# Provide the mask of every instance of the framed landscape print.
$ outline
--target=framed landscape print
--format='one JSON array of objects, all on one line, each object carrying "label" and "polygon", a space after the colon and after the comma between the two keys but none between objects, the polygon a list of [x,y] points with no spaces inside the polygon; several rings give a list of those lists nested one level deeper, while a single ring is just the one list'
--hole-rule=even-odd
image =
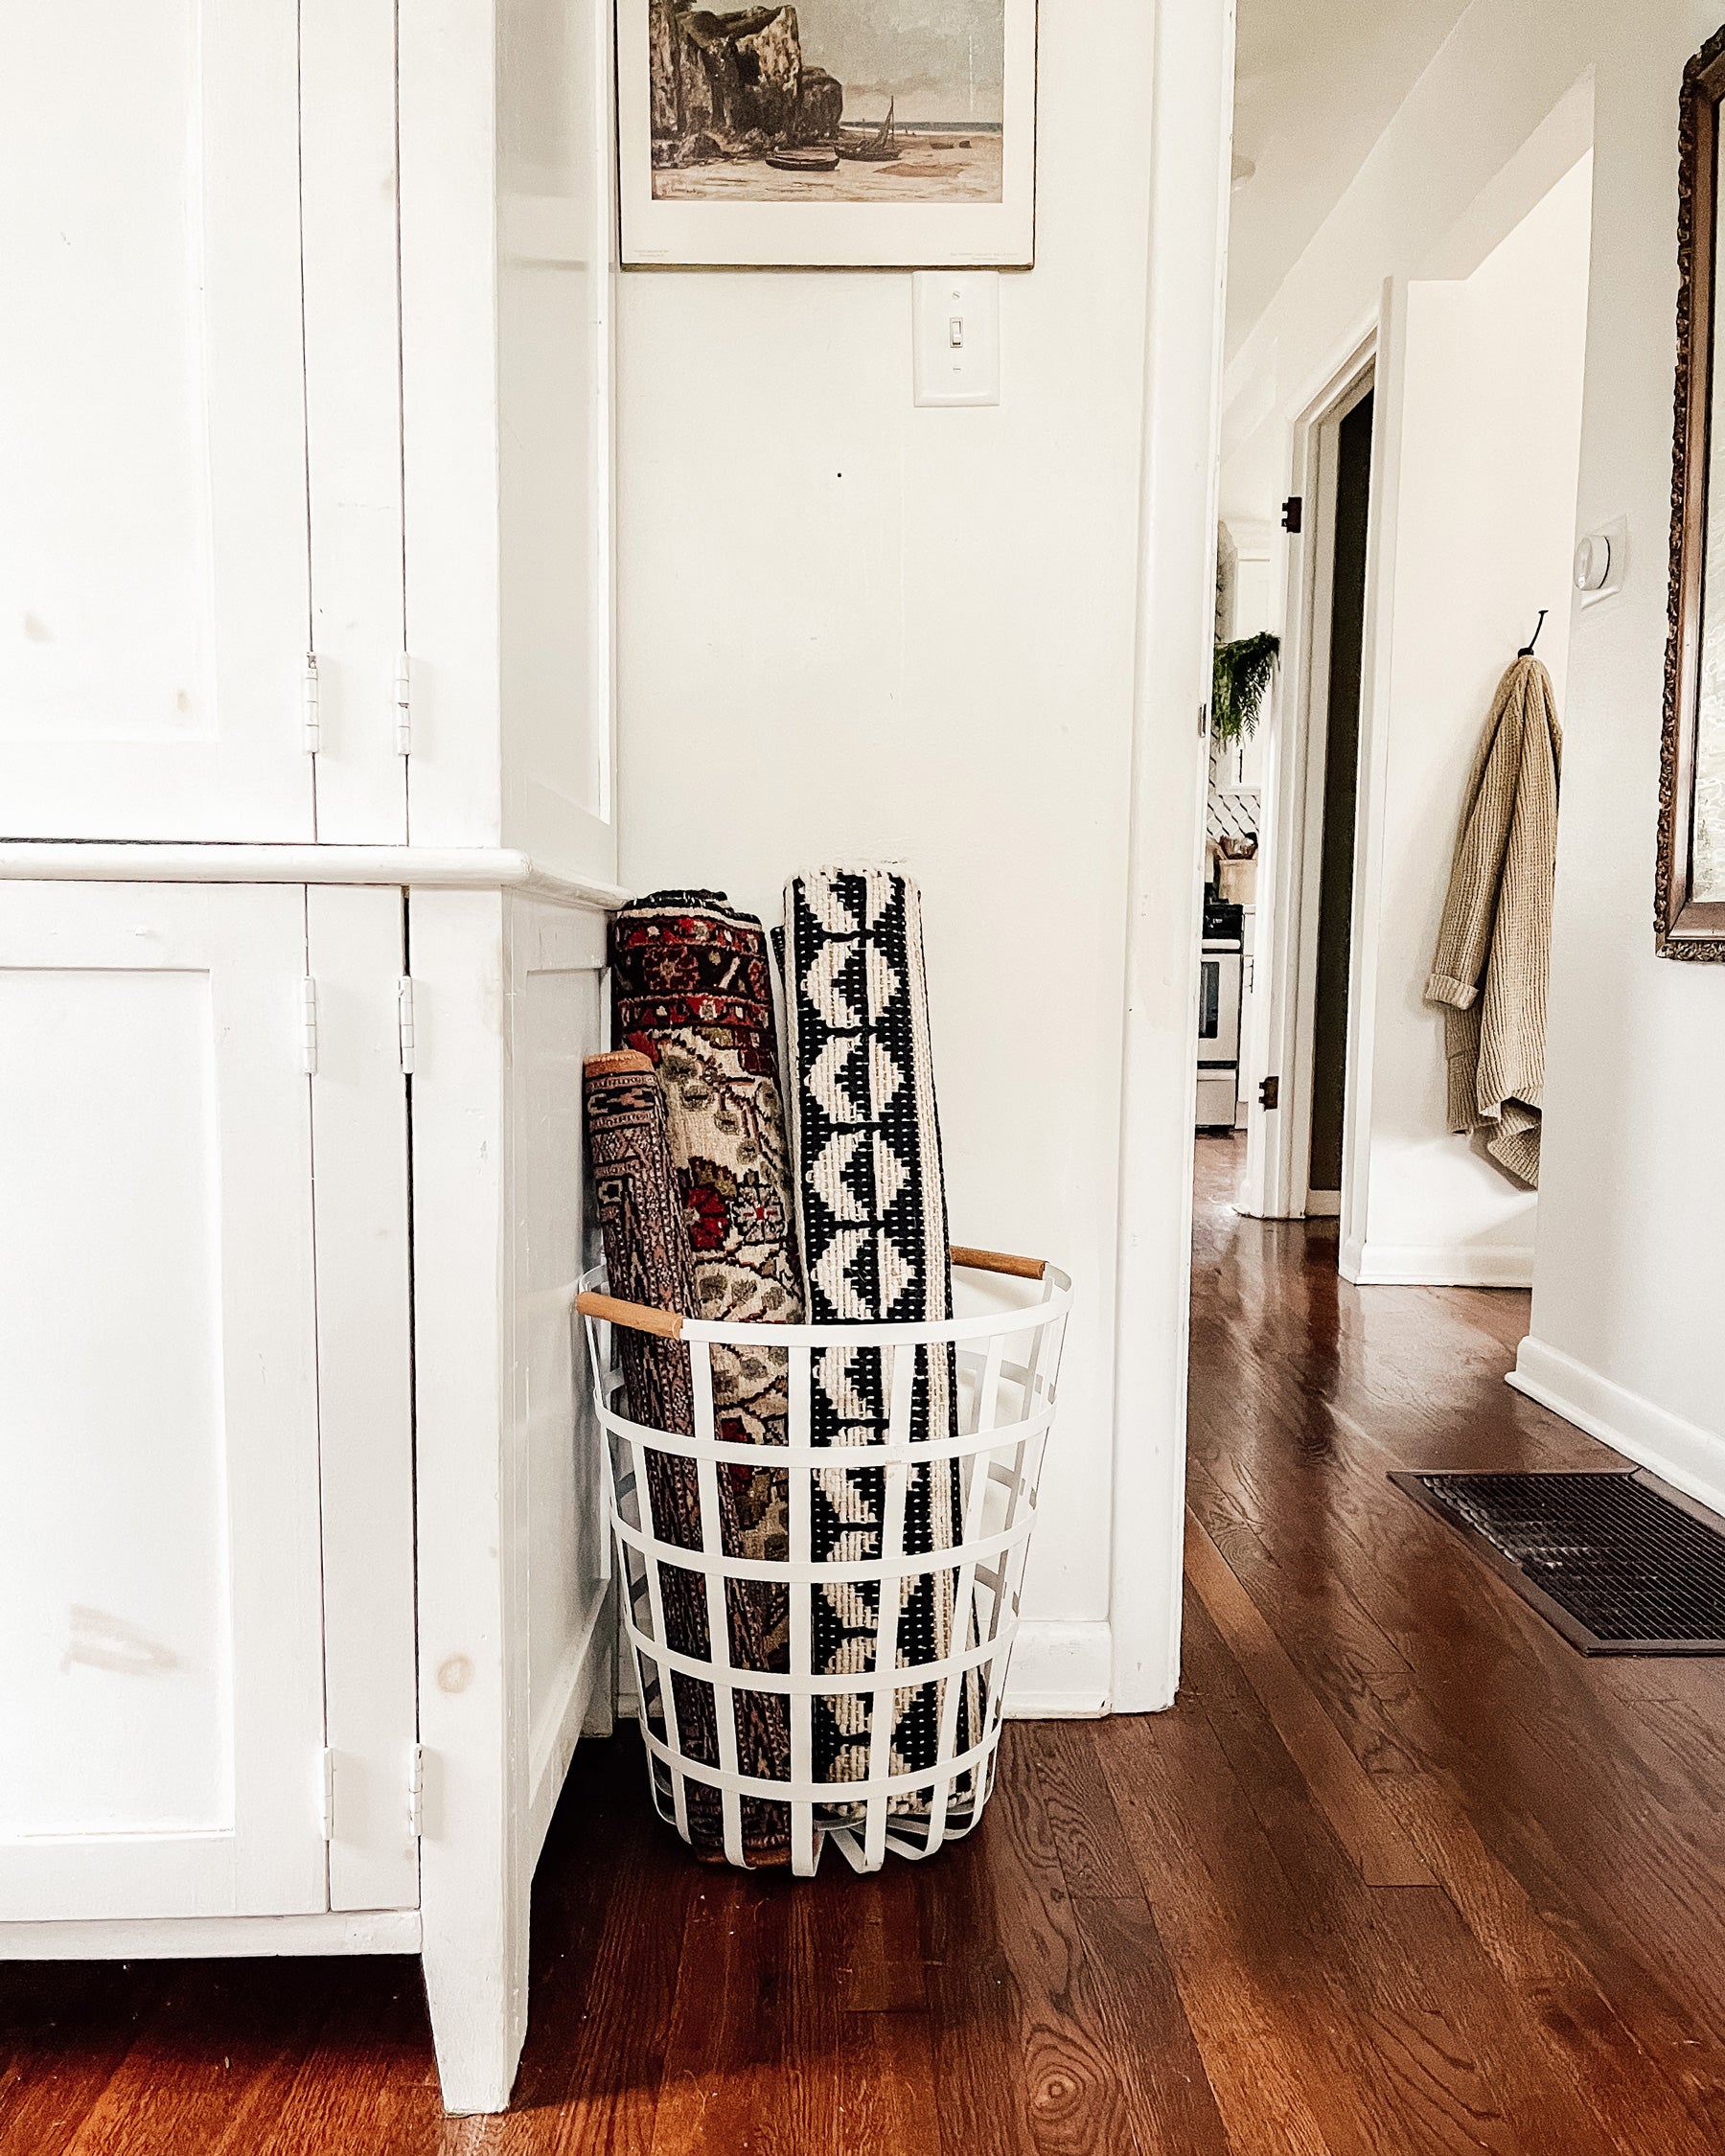
[{"label": "framed landscape print", "polygon": [[617,0],[622,260],[630,266],[1030,267],[1034,260],[1036,0],[795,0],[795,4],[713,11],[679,0]]}]

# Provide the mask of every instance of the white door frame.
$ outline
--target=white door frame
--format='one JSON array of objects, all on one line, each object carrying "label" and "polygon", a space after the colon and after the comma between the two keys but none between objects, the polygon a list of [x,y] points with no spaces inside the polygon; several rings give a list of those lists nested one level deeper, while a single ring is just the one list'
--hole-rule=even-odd
[{"label": "white door frame", "polygon": [[1115,1317],[1116,1365],[1110,1610],[1113,1711],[1142,1712],[1171,1706],[1179,1680],[1203,846],[1208,778],[1207,711],[1213,665],[1223,340],[1233,84],[1232,4],[1157,9],[1138,578]]},{"label": "white door frame", "polygon": [[[1254,1035],[1248,1048],[1250,1069],[1279,1079],[1279,1105],[1274,1112],[1252,1100],[1242,1210],[1256,1218],[1303,1218],[1308,1210],[1313,1044],[1327,722],[1328,664],[1340,424],[1369,389],[1376,391],[1362,691],[1360,807],[1356,832],[1355,925],[1367,804],[1367,736],[1371,706],[1378,611],[1384,427],[1382,321],[1355,325],[1300,406],[1289,430],[1290,491],[1305,504],[1304,531],[1287,545],[1282,681],[1266,767]],[[1349,997],[1348,1141],[1355,1128],[1352,1111],[1361,944],[1355,936]],[[1347,1212],[1352,1146],[1345,1142],[1343,1211]]]}]

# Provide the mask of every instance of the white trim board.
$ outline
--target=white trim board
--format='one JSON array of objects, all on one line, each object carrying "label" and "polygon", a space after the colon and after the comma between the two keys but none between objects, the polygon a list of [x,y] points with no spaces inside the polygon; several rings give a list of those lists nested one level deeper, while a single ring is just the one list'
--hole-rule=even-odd
[{"label": "white trim board", "polygon": [[[1103,1289],[1114,1355],[1112,1513],[1108,1549],[1114,1666],[1103,1698],[1123,1712],[1169,1706],[1179,1684],[1202,874],[1208,745],[1193,722],[1208,702],[1213,673],[1222,353],[1234,48],[1232,8],[1157,10],[1140,489],[1116,1217],[1113,1281]],[[1201,322],[1212,332],[1207,349],[1194,333]]]},{"label": "white trim board", "polygon": [[615,1612],[613,1596],[608,1592],[595,1603],[586,1625],[569,1644],[550,1687],[550,1700],[531,1734],[527,1838],[531,1863],[536,1866],[579,1741],[588,1727],[602,1676],[609,1684],[612,1647],[609,1637]]},{"label": "white trim board", "polygon": [[1394,1245],[1346,1237],[1340,1250],[1339,1270],[1346,1280],[1357,1286],[1394,1285],[1431,1287],[1467,1287],[1526,1290],[1532,1285],[1534,1251],[1530,1246]]},{"label": "white trim board", "polygon": [[627,903],[628,894],[614,886],[558,876],[542,869],[526,854],[511,849],[330,845],[127,842],[0,841],[0,881],[387,885],[425,889],[512,889],[555,903],[610,909]]},{"label": "white trim board", "polygon": [[421,1948],[421,1917],[417,1909],[394,1911],[315,1913],[296,1915],[25,1921],[0,1922],[0,1961],[193,1959],[392,1953],[418,1954]]},{"label": "white trim board", "polygon": [[1686,1421],[1550,1345],[1530,1337],[1522,1342],[1516,1367],[1506,1380],[1511,1387],[1714,1511],[1725,1513],[1725,1435]]},{"label": "white trim board", "polygon": [[1113,1635],[1109,1622],[1028,1621],[1022,1623],[1014,1645],[1003,1713],[1008,1720],[1101,1718],[1112,1710]]}]

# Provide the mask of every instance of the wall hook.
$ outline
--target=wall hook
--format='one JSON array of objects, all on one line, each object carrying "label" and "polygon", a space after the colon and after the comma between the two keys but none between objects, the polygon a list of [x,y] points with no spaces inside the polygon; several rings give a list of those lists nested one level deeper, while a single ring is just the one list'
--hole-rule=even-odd
[{"label": "wall hook", "polygon": [[1522,648],[1517,656],[1524,657],[1532,656],[1549,610],[1541,608],[1538,621],[1532,639],[1528,646]]}]

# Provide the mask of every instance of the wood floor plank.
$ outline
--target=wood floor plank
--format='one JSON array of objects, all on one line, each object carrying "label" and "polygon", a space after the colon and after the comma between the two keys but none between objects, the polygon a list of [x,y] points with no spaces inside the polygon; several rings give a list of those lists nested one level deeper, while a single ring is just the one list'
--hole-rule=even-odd
[{"label": "wood floor plank", "polygon": [[1051,1836],[1073,1910],[1096,2018],[1126,2083],[1130,2113],[1142,2147],[1189,2151],[1194,2156],[1227,2156],[1230,2142],[1159,1933],[1144,1894],[1087,1724],[1061,1721],[1026,1729],[1022,1732],[1036,1767]]},{"label": "wood floor plank", "polygon": [[[985,1877],[996,1952],[972,1969],[963,1938],[946,1938],[929,1959],[944,2141],[956,2151],[981,2133],[980,2145],[1034,2150],[1037,2156],[1074,2156],[1156,2145],[1140,2141],[1128,2079],[1111,2047],[1053,1838],[1033,1755],[1034,1738],[1013,1728],[1002,1741],[996,1793],[985,1833],[952,1852],[952,1869]],[[967,2021],[979,2010],[988,2040],[980,2044]],[[984,2103],[994,2115],[993,2139],[976,2117]],[[936,1903],[948,1903],[935,1873],[929,1884]],[[1006,2105],[997,2106],[990,2083],[1010,2094]]]},{"label": "wood floor plank", "polygon": [[1192,1688],[1312,1921],[1346,1959],[1348,2001],[1367,2040],[1350,2072],[1379,2117],[1376,2131],[1387,2146],[1404,2135],[1413,2148],[1520,2151],[1547,2144],[1573,2156],[1607,2156],[1612,2146],[1577,2098],[1567,2065],[1544,2045],[1540,2029],[1497,1971],[1449,1899],[1438,1892],[1368,1888],[1319,1825],[1297,1765],[1288,1756],[1246,1675],[1202,1609],[1193,1610],[1186,1654]]},{"label": "wood floor plank", "polygon": [[1260,1560],[1259,1590],[1292,1643],[1305,1640],[1308,1625],[1321,1629],[1326,1652],[1307,1665],[1373,1779],[1506,1982],[1523,1995],[1545,2041],[1558,2046],[1618,2147],[1653,2151],[1714,2145],[1704,2111],[1678,2101],[1642,2044],[1569,1941],[1569,1927],[1549,1923],[1518,1877],[1490,1851],[1458,1792],[1469,1774],[1394,1651],[1331,1581],[1307,1616],[1289,1583]]},{"label": "wood floor plank", "polygon": [[254,2147],[264,2137],[290,2088],[325,2013],[334,1976],[326,1964],[197,1962],[168,1965],[159,2003],[56,2156],[131,2156],[131,2152],[186,2147],[226,2152]]},{"label": "wood floor plank", "polygon": [[[1725,2028],[1724,1970],[1710,1953],[1692,1961],[1688,1987],[1677,1987],[1661,1964],[1671,1942],[1701,1937],[1725,1887],[1719,1852],[1679,1808],[1665,1803],[1634,1733],[1611,1711],[1580,1658],[1440,1526],[1372,1475],[1368,1487],[1336,1485],[1325,1493],[1329,1550],[1347,1550],[1347,1587],[1410,1669],[1414,1697],[1442,1731],[1441,1755],[1462,1786],[1482,1831],[1511,1866],[1530,1868],[1581,1915],[1591,1946],[1641,1964],[1641,1989],[1664,2001],[1689,2037],[1699,2015],[1716,2038]],[[1339,1632],[1342,1596],[1321,1617],[1327,1651]],[[1259,1497],[1271,1516],[1290,1502],[1286,1488],[1271,1487]],[[1325,1676],[1308,1666],[1305,1674],[1323,1697]]]},{"label": "wood floor plank", "polygon": [[6,2065],[0,2072],[0,2151],[63,2150],[138,2038],[143,2022],[160,2007],[158,1972],[133,1971],[106,1964],[56,1963],[0,1965],[0,2023]]},{"label": "wood floor plank", "polygon": [[844,2013],[840,2024],[840,2146],[846,2156],[936,2156],[944,2145],[940,2126],[939,2095],[929,2015],[921,2008]]},{"label": "wood floor plank", "polygon": [[581,1747],[541,1859],[534,1897],[529,2030],[510,2116],[494,2125],[485,2154],[580,2156],[596,2149],[612,2156],[646,2156],[653,2145],[658,2097],[669,2044],[688,1911],[706,1874],[654,1815],[648,1800],[639,1740],[630,1732],[603,1746]]},{"label": "wood floor plank", "polygon": [[407,2152],[437,2150],[440,2156],[453,2156],[428,2045],[428,2018],[419,1968],[405,1957],[386,1964],[397,1974],[388,1994],[381,1994],[368,1982],[373,1970],[345,1972],[320,2030],[279,2105],[234,2147],[239,2156],[317,2156],[317,2152],[362,2144],[377,2156],[407,2156]]},{"label": "wood floor plank", "polygon": [[1337,2017],[1314,1941],[1307,1939],[1289,1887],[1222,1757],[1188,1702],[1153,1722],[1126,1718],[1098,1729],[1096,1750],[1224,2123],[1237,2150],[1289,2150],[1293,2156],[1368,2156],[1368,2130],[1345,2099],[1339,2062],[1325,2036]]},{"label": "wood floor plank", "polygon": [[1187,1575],[1300,1770],[1329,1824],[1368,1886],[1427,1888],[1436,1882],[1367,1776],[1196,1516],[1188,1514],[1185,1554]]}]

